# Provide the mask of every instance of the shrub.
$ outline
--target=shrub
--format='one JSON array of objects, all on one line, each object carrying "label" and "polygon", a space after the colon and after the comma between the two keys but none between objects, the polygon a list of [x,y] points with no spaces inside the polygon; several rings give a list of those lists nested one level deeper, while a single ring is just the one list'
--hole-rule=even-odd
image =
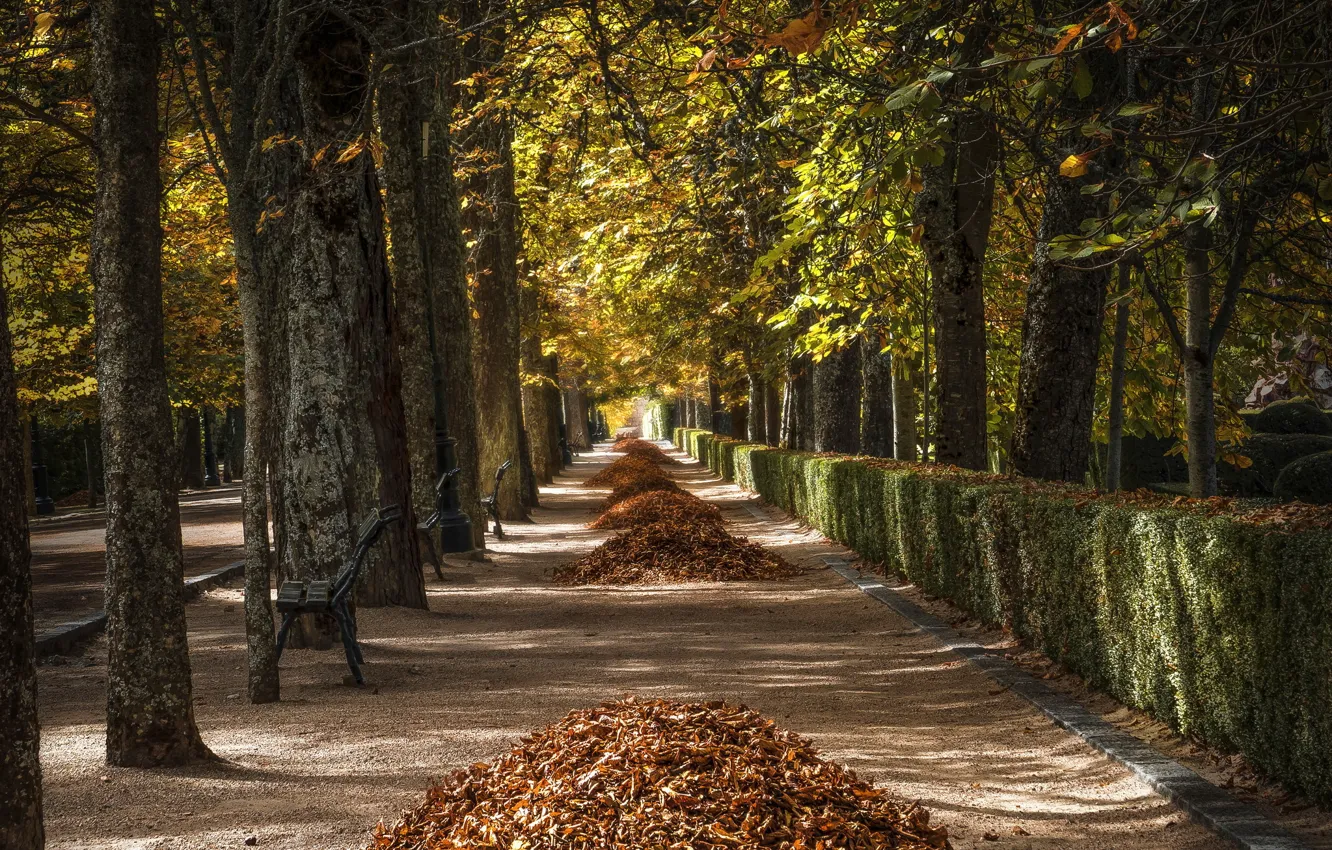
[{"label": "shrub", "polygon": [[1332,450],[1332,436],[1309,434],[1294,434],[1260,433],[1246,439],[1237,452],[1252,461],[1249,467],[1239,468],[1228,463],[1218,463],[1218,475],[1228,489],[1241,496],[1256,496],[1273,495],[1277,479],[1286,466],[1297,459],[1316,453]]},{"label": "shrub", "polygon": [[1275,484],[1274,493],[1279,498],[1290,501],[1298,500],[1306,503],[1323,505],[1332,504],[1332,451],[1326,451],[1306,456],[1292,462],[1283,469]]},{"label": "shrub", "polygon": [[674,425],[675,406],[672,402],[662,399],[656,399],[649,402],[644,415],[642,430],[643,438],[649,440],[662,440],[671,438]]},{"label": "shrub", "polygon": [[1309,434],[1332,435],[1332,422],[1323,411],[1307,399],[1296,398],[1274,402],[1246,419],[1251,428],[1258,433],[1273,434]]},{"label": "shrub", "polygon": [[1310,507],[1321,528],[1277,523],[1288,508],[1239,515],[1220,501],[1185,502],[1137,493],[1100,497],[1076,488],[910,463],[807,454],[739,443],[696,430],[677,429],[676,444],[759,495],[885,568],[901,573],[931,595],[945,597],[989,625],[1005,627],[1127,704],[1150,711],[1182,733],[1243,754],[1266,773],[1323,803],[1332,802],[1332,568],[1332,514]]}]

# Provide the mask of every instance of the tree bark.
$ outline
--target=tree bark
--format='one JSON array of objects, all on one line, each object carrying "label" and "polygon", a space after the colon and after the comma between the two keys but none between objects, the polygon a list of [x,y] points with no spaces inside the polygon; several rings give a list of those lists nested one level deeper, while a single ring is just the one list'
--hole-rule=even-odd
[{"label": "tree bark", "polygon": [[573,450],[588,450],[591,445],[588,429],[588,413],[585,395],[581,388],[581,379],[576,376],[567,379],[563,388],[566,431],[566,441]]},{"label": "tree bark", "polygon": [[781,427],[781,404],[780,397],[775,381],[765,380],[764,384],[766,423],[766,444],[774,447],[778,446]]},{"label": "tree bark", "polygon": [[4,638],[0,648],[0,739],[5,750],[0,762],[0,844],[8,850],[41,850],[44,845],[41,766],[30,561],[25,482],[31,480],[30,466],[26,463],[23,442],[25,432],[20,417],[8,319],[7,288],[0,278],[0,623],[4,623]]},{"label": "tree bark", "polygon": [[892,363],[893,435],[893,457],[898,460],[913,461],[918,460],[918,437],[916,424],[917,410],[915,388],[916,375],[909,359],[904,357],[892,357]]},{"label": "tree bark", "polygon": [[91,27],[95,129],[99,150],[91,264],[94,285],[97,365],[107,510],[106,546],[107,700],[106,756],[109,764],[130,767],[172,766],[212,757],[199,736],[194,717],[186,625],[176,468],[164,356],[161,262],[158,84],[161,33],[152,4],[123,0],[94,0]]},{"label": "tree bark", "polygon": [[204,461],[202,451],[202,439],[200,413],[198,408],[181,408],[180,415],[180,445],[179,449],[180,467],[180,488],[185,489],[201,489],[204,485]]},{"label": "tree bark", "polygon": [[1129,311],[1128,294],[1130,290],[1130,266],[1122,261],[1119,267],[1119,299],[1116,308],[1109,395],[1108,440],[1105,479],[1105,491],[1116,492],[1121,488],[1121,477],[1124,418],[1124,392],[1126,351],[1129,323]]},{"label": "tree bark", "polygon": [[[474,545],[484,546],[485,515],[480,503],[483,488],[478,458],[475,382],[472,364],[472,326],[466,276],[466,249],[462,230],[459,191],[454,172],[451,94],[444,89],[451,76],[439,80],[417,73],[424,62],[441,61],[446,67],[456,63],[451,40],[440,38],[442,57],[429,53],[415,63],[406,62],[390,70],[380,88],[381,131],[386,143],[385,172],[388,211],[393,233],[394,289],[398,310],[404,394],[415,498],[419,508],[434,510],[435,442],[434,374],[431,361],[429,316],[433,315],[435,343],[444,371],[446,433],[456,440],[460,507],[472,520]],[[408,2],[403,13],[412,26],[396,38],[410,40],[427,31],[440,35],[435,3]]]},{"label": "tree bark", "polygon": [[889,458],[894,456],[893,440],[894,426],[892,367],[891,354],[880,352],[878,342],[866,339],[862,344],[862,366],[863,398],[861,426],[861,453],[871,456]]},{"label": "tree bark", "polygon": [[562,421],[562,396],[558,381],[558,355],[550,354],[542,357],[540,361],[540,395],[546,410],[547,434],[545,440],[545,449],[548,455],[548,467],[552,472],[552,478],[563,468],[563,458],[559,443],[560,425]]},{"label": "tree bark", "polygon": [[[552,462],[551,444],[554,431],[547,402],[547,378],[544,372],[546,361],[542,351],[540,315],[540,295],[537,282],[529,278],[522,287],[520,295],[522,303],[522,334],[520,342],[521,366],[523,376],[522,389],[523,431],[527,435],[532,474],[536,483],[551,483],[558,469],[558,462]],[[536,504],[535,492],[531,503]]]},{"label": "tree bark", "polygon": [[813,451],[818,452],[835,452],[854,455],[859,452],[861,395],[861,366],[860,343],[858,342],[830,354],[814,365],[813,374],[814,413],[813,420]]},{"label": "tree bark", "polygon": [[1108,212],[1108,199],[1102,191],[1084,194],[1083,189],[1105,181],[1123,166],[1119,153],[1112,149],[1090,159],[1087,174],[1066,178],[1059,173],[1060,164],[1070,155],[1089,155],[1098,143],[1081,135],[1078,118],[1094,114],[1119,100],[1126,77],[1122,55],[1099,50],[1086,57],[1094,83],[1090,96],[1080,99],[1071,89],[1064,94],[1060,112],[1074,128],[1063,134],[1042,158],[1046,163],[1044,201],[1029,279],[1019,369],[1016,421],[1012,444],[1013,467],[1021,476],[1083,482],[1089,467],[1096,378],[1104,305],[1110,274],[1103,258],[1059,259],[1052,256],[1052,242],[1060,236],[1079,233],[1084,220],[1103,218]]},{"label": "tree bark", "polygon": [[984,309],[983,271],[993,206],[993,162],[997,148],[997,131],[986,119],[968,115],[956,119],[956,138],[946,145],[943,164],[922,168],[923,188],[916,198],[916,217],[923,227],[921,244],[929,266],[933,292],[938,416],[935,423],[936,461],[973,469],[987,469],[986,331]]},{"label": "tree bark", "polygon": [[291,259],[280,311],[286,323],[285,352],[287,375],[280,476],[285,542],[281,550],[290,574],[303,578],[332,578],[347,556],[357,527],[369,512],[383,503],[403,506],[404,518],[369,555],[357,595],[360,604],[426,607],[411,488],[394,312],[384,240],[384,223],[374,163],[369,150],[347,151],[357,141],[368,104],[370,49],[363,37],[346,22],[328,13],[307,20],[296,57],[304,140],[309,152],[329,151],[324,157],[309,157],[291,208]]},{"label": "tree bark", "polygon": [[743,440],[747,438],[749,418],[748,413],[748,407],[746,402],[741,402],[731,406],[728,411],[730,421],[729,436],[735,439]]},{"label": "tree bark", "polygon": [[[470,116],[461,135],[462,156],[472,176],[463,184],[470,201],[462,217],[472,247],[470,259],[475,327],[473,356],[480,444],[480,474],[488,481],[502,463],[512,461],[516,469],[505,477],[498,498],[499,516],[515,521],[526,517],[522,469],[530,467],[530,458],[523,455],[524,445],[520,380],[519,254],[518,205],[514,187],[513,134],[511,119],[503,109],[492,109]],[[474,110],[486,98],[486,74],[505,56],[507,0],[458,3],[460,28],[473,33],[463,47],[463,72],[472,79],[464,101],[464,110]]]},{"label": "tree bark", "polygon": [[767,397],[765,381],[761,373],[752,370],[748,375],[748,429],[747,438],[749,442],[762,443],[767,443],[767,414],[766,405]]}]

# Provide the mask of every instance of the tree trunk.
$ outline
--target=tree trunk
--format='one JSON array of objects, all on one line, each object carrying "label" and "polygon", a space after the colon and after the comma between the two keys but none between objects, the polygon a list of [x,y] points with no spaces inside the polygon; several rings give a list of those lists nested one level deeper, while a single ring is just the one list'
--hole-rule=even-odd
[{"label": "tree trunk", "polygon": [[697,428],[697,405],[695,397],[691,394],[687,394],[684,401],[685,409],[685,427],[689,429],[693,429]]},{"label": "tree trunk", "polygon": [[860,342],[851,345],[828,355],[813,366],[814,415],[813,420],[813,451],[818,452],[834,452],[855,455],[859,450],[861,394],[861,370]]},{"label": "tree trunk", "polygon": [[227,407],[224,420],[224,483],[231,483],[239,476],[243,476],[244,462],[245,430],[244,407]]},{"label": "tree trunk", "polygon": [[202,450],[202,440],[200,414],[198,408],[181,408],[180,415],[180,488],[190,490],[201,489],[204,485],[204,466]]},{"label": "tree trunk", "polygon": [[0,764],[0,846],[10,850],[41,850],[44,845],[40,745],[28,527],[26,482],[31,480],[31,466],[26,462],[23,441],[26,432],[20,420],[8,318],[7,287],[0,278],[0,623],[4,624],[4,639],[0,647],[0,737],[5,753]]},{"label": "tree trunk", "polygon": [[997,147],[997,134],[989,121],[965,116],[957,118],[956,140],[946,145],[944,163],[922,169],[923,188],[916,198],[916,216],[923,226],[921,244],[929,265],[933,294],[938,402],[938,414],[934,428],[937,461],[973,469],[987,469],[986,335],[982,278],[993,204],[993,162]]},{"label": "tree trunk", "polygon": [[93,96],[99,156],[92,236],[91,271],[95,289],[96,348],[106,496],[107,728],[107,763],[127,767],[169,767],[212,756],[199,736],[194,717],[186,625],[176,468],[164,356],[161,263],[158,80],[161,33],[152,4],[122,0],[94,0],[91,23]]},{"label": "tree trunk", "polygon": [[[503,462],[511,461],[516,469],[505,476],[497,502],[501,518],[515,520],[526,518],[522,469],[530,467],[530,459],[523,455],[524,445],[520,380],[519,253],[518,203],[514,187],[513,134],[511,119],[503,109],[489,109],[483,114],[472,114],[461,134],[461,155],[471,176],[463,186],[470,201],[462,217],[472,247],[470,260],[475,328],[473,356],[480,444],[480,475],[488,481]],[[464,101],[464,111],[479,107],[486,96],[487,75],[504,57],[507,21],[505,0],[459,3],[459,27],[476,32],[463,46],[463,72],[473,80]]]},{"label": "tree trunk", "polygon": [[766,384],[761,373],[752,371],[748,375],[748,429],[747,438],[749,442],[762,443],[767,443],[767,416],[766,403],[767,399]]},{"label": "tree trunk", "polygon": [[1186,291],[1187,299],[1183,369],[1185,380],[1187,446],[1190,495],[1195,498],[1205,498],[1217,495],[1216,442],[1214,400],[1214,363],[1210,348],[1211,326],[1211,241],[1209,231],[1198,222],[1191,226],[1185,238]]},{"label": "tree trunk", "polygon": [[581,388],[581,379],[576,376],[567,380],[564,390],[564,405],[566,429],[566,441],[573,450],[588,450],[591,445],[588,429],[588,413],[586,403],[586,397]]},{"label": "tree trunk", "polygon": [[1118,101],[1124,90],[1123,56],[1099,50],[1086,56],[1094,83],[1091,96],[1079,99],[1071,89],[1062,96],[1061,111],[1072,128],[1052,145],[1047,155],[1044,200],[1027,290],[1017,396],[1017,417],[1012,444],[1014,471],[1028,477],[1081,482],[1088,472],[1095,392],[1104,305],[1110,274],[1103,258],[1059,259],[1052,256],[1052,241],[1067,234],[1078,234],[1085,219],[1102,219],[1109,211],[1105,192],[1083,193],[1083,189],[1106,181],[1122,168],[1120,156],[1113,148],[1092,158],[1085,176],[1064,178],[1058,169],[1068,156],[1089,154],[1099,142],[1087,139],[1078,128],[1081,116],[1088,116]]},{"label": "tree trunk", "polygon": [[867,339],[862,344],[862,364],[863,398],[861,426],[861,454],[877,457],[890,458],[894,456],[893,442],[894,424],[892,375],[892,359],[890,354],[879,351],[878,342]]},{"label": "tree trunk", "polygon": [[1124,392],[1126,351],[1129,321],[1130,266],[1122,261],[1119,267],[1119,298],[1116,309],[1110,382],[1107,459],[1105,477],[1105,491],[1116,492],[1121,486],[1122,453],[1124,422]]},{"label": "tree trunk", "polygon": [[[558,469],[558,463],[552,463],[551,441],[554,430],[550,421],[546,390],[545,359],[542,350],[540,315],[540,295],[536,281],[529,278],[521,290],[523,320],[520,347],[521,351],[523,430],[529,442],[528,446],[534,483],[551,483]],[[531,503],[536,504],[535,492]]]},{"label": "tree trunk", "polygon": [[[480,503],[483,485],[478,458],[475,384],[471,356],[473,331],[467,291],[466,256],[451,134],[451,93],[445,90],[446,81],[418,75],[419,62],[402,64],[385,77],[380,94],[381,131],[386,143],[385,172],[388,211],[393,233],[394,291],[398,309],[405,409],[416,503],[433,511],[436,457],[435,379],[430,344],[429,318],[433,315],[435,346],[443,368],[445,431],[455,441],[460,507],[472,520],[474,545],[484,546],[485,515]],[[399,40],[417,38],[420,32],[437,32],[438,23],[430,14],[438,8],[429,2],[404,3],[412,28],[398,35]],[[457,61],[446,54],[441,61],[447,66]],[[441,50],[447,51],[452,42],[441,39]],[[426,51],[428,61],[437,61],[436,54]]]},{"label": "tree trunk", "polygon": [[730,423],[729,434],[733,439],[746,440],[748,431],[748,407],[746,402],[741,402],[731,406],[728,411]]},{"label": "tree trunk", "polygon": [[893,457],[898,460],[914,461],[918,459],[918,437],[916,425],[917,411],[915,389],[916,376],[908,357],[892,357],[893,440]]},{"label": "tree trunk", "polygon": [[705,428],[716,434],[719,426],[720,415],[723,411],[720,397],[721,395],[720,386],[710,374],[707,383],[707,404],[703,409],[704,413],[703,417],[705,421],[700,424],[700,428]]},{"label": "tree trunk", "polygon": [[85,422],[83,429],[83,436],[85,463],[85,484],[87,492],[87,508],[97,508],[97,478],[94,454],[94,447],[98,439],[95,427],[92,422]]},{"label": "tree trunk", "polygon": [[383,504],[402,505],[404,517],[368,557],[356,598],[362,604],[426,607],[411,485],[394,312],[385,248],[383,215],[373,159],[368,149],[353,153],[346,149],[358,139],[368,101],[370,46],[350,25],[328,13],[309,20],[296,56],[305,144],[310,151],[329,150],[323,158],[310,157],[290,209],[291,257],[280,313],[284,316],[287,378],[280,476],[285,541],[282,550],[290,574],[303,578],[332,578],[348,555],[356,528],[370,511]]},{"label": "tree trunk", "polygon": [[779,394],[775,381],[765,380],[764,383],[766,423],[766,444],[773,447],[778,446],[781,427],[781,403]]},{"label": "tree trunk", "polygon": [[1050,258],[1050,242],[1057,236],[1077,232],[1081,221],[1101,215],[1102,205],[1080,191],[1083,180],[1063,177],[1055,173],[1050,176],[1029,285],[1020,361],[1017,415],[1012,454],[1015,471],[1024,476],[1080,482],[1088,470],[1095,383],[1104,303],[1109,274],[1098,257],[1091,261],[1057,260]]},{"label": "tree trunk", "polygon": [[547,462],[553,478],[563,467],[563,458],[559,443],[560,428],[562,420],[562,396],[558,381],[558,355],[550,354],[542,357],[540,361],[540,396],[546,410],[547,433],[544,442],[548,458]]}]

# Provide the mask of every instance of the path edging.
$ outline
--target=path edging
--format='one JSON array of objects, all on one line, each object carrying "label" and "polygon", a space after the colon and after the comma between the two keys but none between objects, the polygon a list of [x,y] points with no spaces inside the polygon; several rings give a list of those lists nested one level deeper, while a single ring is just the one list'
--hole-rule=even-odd
[{"label": "path edging", "polygon": [[[82,618],[59,625],[36,635],[36,653],[38,657],[68,653],[77,643],[104,631],[108,618],[103,610]],[[186,579],[184,585],[186,599],[192,599],[204,590],[223,583],[242,574],[245,561],[238,561]]]}]

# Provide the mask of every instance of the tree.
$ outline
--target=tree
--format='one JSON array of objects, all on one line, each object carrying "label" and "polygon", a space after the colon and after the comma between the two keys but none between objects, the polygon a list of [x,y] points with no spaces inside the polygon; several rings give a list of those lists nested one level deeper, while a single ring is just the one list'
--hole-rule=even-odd
[{"label": "tree", "polygon": [[854,454],[859,452],[861,400],[861,357],[859,344],[854,344],[828,355],[815,363],[813,369],[813,450],[817,452],[836,452]]},{"label": "tree", "polygon": [[13,850],[40,850],[44,845],[40,735],[37,708],[37,684],[25,481],[32,480],[23,445],[25,432],[20,421],[10,338],[6,288],[0,280],[0,620],[5,623],[7,632],[0,654],[0,738],[6,742],[4,754],[0,759],[0,788],[6,789],[0,804],[0,845]]},{"label": "tree", "polygon": [[158,79],[161,33],[152,4],[125,0],[96,0],[92,7],[93,96],[96,109],[95,128],[99,155],[91,266],[96,295],[97,363],[107,500],[107,759],[110,764],[131,767],[171,766],[212,757],[200,738],[194,718],[184,604],[183,570],[173,444],[163,345],[158,108]]},{"label": "tree", "polygon": [[490,0],[484,3],[461,3],[458,24],[470,34],[463,47],[463,66],[471,87],[463,108],[471,113],[459,142],[467,175],[463,185],[469,200],[463,219],[472,246],[470,266],[473,283],[473,307],[476,315],[473,358],[476,384],[480,474],[489,477],[505,461],[513,461],[516,473],[505,476],[498,498],[498,511],[504,519],[523,519],[527,515],[523,471],[532,469],[523,429],[520,371],[521,330],[519,272],[519,210],[515,192],[512,119],[504,108],[484,103],[497,64],[503,60],[506,41],[507,0]]},{"label": "tree", "polygon": [[[439,19],[440,3],[412,0],[395,6],[388,43],[406,45],[419,40],[420,32],[434,32],[434,46],[420,45],[388,72],[380,85],[381,131],[386,144],[385,169],[388,214],[393,235],[394,291],[400,318],[404,398],[417,509],[433,509],[437,425],[454,441],[461,509],[471,517],[475,545],[484,546],[485,515],[479,503],[484,485],[479,470],[475,383],[472,360],[473,332],[467,288],[466,259],[458,186],[454,172],[454,145],[450,128],[454,105],[448,86],[457,73],[424,74],[421,67],[453,68],[459,61],[456,41],[444,32]],[[431,334],[443,373],[441,387],[435,387]],[[436,390],[446,393],[441,411],[448,422],[436,423]]]}]

